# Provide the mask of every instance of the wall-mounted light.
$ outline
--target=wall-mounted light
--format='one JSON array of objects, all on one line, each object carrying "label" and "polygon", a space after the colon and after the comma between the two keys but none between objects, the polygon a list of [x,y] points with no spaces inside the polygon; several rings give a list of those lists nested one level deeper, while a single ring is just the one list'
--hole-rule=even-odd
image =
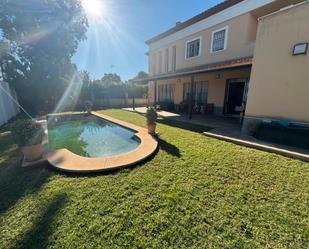
[{"label": "wall-mounted light", "polygon": [[294,45],[293,54],[294,56],[299,55],[305,55],[307,54],[308,44],[309,43],[299,43]]}]

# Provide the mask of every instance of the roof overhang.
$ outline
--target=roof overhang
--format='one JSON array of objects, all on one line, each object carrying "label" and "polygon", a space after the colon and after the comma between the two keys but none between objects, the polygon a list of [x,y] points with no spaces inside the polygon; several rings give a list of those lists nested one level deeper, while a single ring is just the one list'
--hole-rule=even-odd
[{"label": "roof overhang", "polygon": [[138,79],[132,81],[138,83],[141,82],[146,82],[158,80],[168,79],[170,78],[186,76],[211,72],[237,68],[242,67],[251,66],[253,58],[251,57],[245,57],[243,58],[235,59],[222,62],[215,63],[203,65],[196,67],[181,70],[177,70],[176,72],[171,73],[152,76],[142,79]]},{"label": "roof overhang", "polygon": [[177,22],[176,26],[158,35],[151,38],[144,43],[148,44],[148,45],[161,39],[167,36],[185,28],[200,21],[216,14],[226,9],[239,3],[245,1],[243,0],[226,0],[193,17],[183,22]]},{"label": "roof overhang", "polygon": [[215,26],[239,16],[253,11],[260,8],[276,2],[277,0],[237,0],[227,0],[217,6],[213,7],[205,12],[182,23],[177,25],[177,26],[146,41],[146,43],[149,47],[149,51],[154,51],[175,42],[207,29],[212,28]]}]

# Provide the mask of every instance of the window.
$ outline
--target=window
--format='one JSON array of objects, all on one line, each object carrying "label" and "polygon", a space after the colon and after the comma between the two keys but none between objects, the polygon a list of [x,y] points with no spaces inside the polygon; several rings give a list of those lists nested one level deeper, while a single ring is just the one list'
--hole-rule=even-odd
[{"label": "window", "polygon": [[176,70],[176,46],[173,46],[172,51],[172,71],[175,72]]},{"label": "window", "polygon": [[217,30],[213,32],[212,33],[211,50],[211,52],[217,52],[225,50],[227,47],[227,41],[228,31],[228,27],[224,27],[224,28]]},{"label": "window", "polygon": [[158,101],[161,102],[170,102],[174,103],[175,87],[175,85],[173,84],[163,84],[158,86]]},{"label": "window", "polygon": [[169,50],[170,49],[166,48],[165,53],[165,73],[167,73],[169,68]]},{"label": "window", "polygon": [[193,40],[187,41],[186,44],[186,59],[197,57],[201,55],[201,38],[196,38]]},{"label": "window", "polygon": [[162,72],[162,51],[159,51],[159,63],[158,67],[159,67],[158,73],[161,74]]},{"label": "window", "polygon": [[[208,100],[208,82],[206,81],[197,81],[199,82],[194,82],[193,87],[193,104],[196,106],[206,105]],[[189,102],[190,84],[191,83],[186,83],[184,84],[183,93],[183,98],[184,102]]]},{"label": "window", "polygon": [[153,54],[152,69],[152,75],[156,75],[156,64],[157,62],[156,53]]}]

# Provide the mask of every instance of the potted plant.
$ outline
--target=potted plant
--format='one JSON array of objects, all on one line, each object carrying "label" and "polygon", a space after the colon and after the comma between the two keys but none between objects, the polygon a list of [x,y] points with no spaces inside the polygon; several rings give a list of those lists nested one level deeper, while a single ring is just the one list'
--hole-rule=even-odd
[{"label": "potted plant", "polygon": [[148,130],[148,133],[152,135],[153,135],[157,134],[155,133],[156,127],[157,113],[154,108],[148,108],[146,114]]},{"label": "potted plant", "polygon": [[90,115],[93,107],[93,103],[89,100],[85,101],[85,109],[87,114]]},{"label": "potted plant", "polygon": [[13,134],[15,135],[17,143],[21,148],[21,149],[26,161],[34,161],[38,160],[42,157],[43,153],[43,148],[42,141],[44,132],[42,126],[38,123],[32,120],[28,119],[20,119],[11,124],[11,129]]}]

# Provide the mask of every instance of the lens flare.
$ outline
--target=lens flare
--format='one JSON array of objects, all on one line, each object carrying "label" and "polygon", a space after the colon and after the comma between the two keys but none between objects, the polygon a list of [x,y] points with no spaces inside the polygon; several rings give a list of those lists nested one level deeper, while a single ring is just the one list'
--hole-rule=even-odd
[{"label": "lens flare", "polygon": [[100,18],[104,16],[105,9],[102,1],[100,0],[82,0],[82,5],[87,14],[90,18]]}]

